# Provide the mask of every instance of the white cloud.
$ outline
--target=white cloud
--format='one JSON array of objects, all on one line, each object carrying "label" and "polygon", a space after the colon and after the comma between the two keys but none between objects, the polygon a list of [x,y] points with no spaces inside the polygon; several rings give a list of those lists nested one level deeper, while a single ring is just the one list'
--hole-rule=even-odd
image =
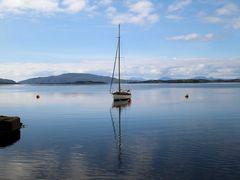
[{"label": "white cloud", "polygon": [[178,41],[209,41],[214,39],[215,37],[213,33],[209,33],[202,35],[201,35],[197,33],[192,33],[190,34],[182,35],[170,37],[166,38],[169,40]]},{"label": "white cloud", "polygon": [[192,0],[177,0],[175,1],[171,4],[168,6],[168,12],[173,12],[178,11],[184,8],[192,3]]},{"label": "white cloud", "polygon": [[127,7],[127,11],[124,13],[119,12],[116,8],[112,6],[113,2],[112,0],[90,0],[92,1],[86,0],[0,0],[0,17],[3,18],[7,14],[25,14],[30,12],[47,14],[64,13],[77,13],[83,11],[87,12],[91,15],[95,14],[97,9],[99,10],[99,7],[106,8],[107,15],[111,20],[113,24],[126,23],[136,24],[153,23],[158,22],[159,16],[155,11],[153,3],[149,0],[143,0],[131,2],[126,3]]},{"label": "white cloud", "polygon": [[150,1],[146,0],[143,0],[139,1],[137,3],[129,4],[130,11],[132,11],[134,13],[141,14],[143,16],[148,16],[153,10],[153,5]]},{"label": "white cloud", "polygon": [[112,2],[112,0],[97,0],[96,2],[100,3],[98,4],[106,5],[110,5]]},{"label": "white cloud", "polygon": [[87,4],[87,1],[85,0],[63,0],[62,5],[65,6],[65,10],[73,13],[79,12],[85,8]]},{"label": "white cloud", "polygon": [[204,12],[200,12],[197,16],[205,22],[208,23],[221,25],[226,28],[239,29],[240,29],[240,7],[237,5],[233,3],[227,3],[221,8],[215,10],[213,14],[208,14]]},{"label": "white cloud", "polygon": [[221,23],[223,18],[220,17],[214,14],[215,15],[211,15],[203,11],[201,11],[197,13],[197,17],[199,18],[203,21],[209,23],[213,23],[213,24],[217,23]]},{"label": "white cloud", "polygon": [[112,62],[109,62],[101,61],[101,63],[98,62],[99,66],[97,67],[95,63],[97,62],[82,61],[81,63],[64,63],[60,64],[48,63],[2,63],[0,67],[0,77],[3,78],[7,78],[16,80],[20,80],[33,77],[39,76],[43,76],[56,75],[69,72],[74,72],[78,73],[91,72],[98,74],[101,73],[101,68],[106,74],[110,75],[112,70]]},{"label": "white cloud", "polygon": [[44,12],[54,12],[58,10],[58,4],[57,0],[39,0],[35,1],[31,0],[4,0],[0,1],[0,11],[5,12],[12,12],[14,13],[19,12],[23,12],[27,10],[37,11]]},{"label": "white cloud", "polygon": [[215,24],[219,24],[224,26],[225,27],[235,29],[240,29],[240,17],[232,18],[222,18],[215,16],[206,16],[202,17],[203,21],[208,23]]},{"label": "white cloud", "polygon": [[117,14],[117,9],[114,7],[109,7],[109,9],[108,7],[106,11],[107,15],[108,16],[112,17],[116,12]]},{"label": "white cloud", "polygon": [[[124,78],[131,78],[135,77],[149,79],[159,79],[160,77],[183,78],[189,78],[198,76],[202,76],[220,78],[240,78],[240,59],[230,59],[222,60],[198,58],[186,59],[171,58],[149,59],[143,59],[135,57],[125,62],[127,66],[123,70]],[[79,63],[61,63],[63,64],[55,63],[2,63],[0,67],[0,78],[7,78],[12,79],[17,81],[29,78],[43,76],[58,75],[64,73],[92,73],[102,75],[111,76],[112,70],[113,62],[109,61],[102,61],[99,64],[99,60],[83,61]],[[96,68],[96,63],[98,65]]]},{"label": "white cloud", "polygon": [[168,40],[181,41],[190,41],[199,39],[199,35],[197,33],[193,33],[191,34],[183,35],[175,36],[167,38]]},{"label": "white cloud", "polygon": [[223,7],[216,10],[217,15],[231,15],[239,11],[239,8],[236,4],[232,3],[227,3],[229,4],[225,4]]},{"label": "white cloud", "polygon": [[215,39],[215,35],[212,33],[208,33],[204,35],[203,34],[202,39],[204,41],[209,41]]},{"label": "white cloud", "polygon": [[213,16],[205,16],[204,18],[204,22],[205,21],[209,23],[221,23],[222,21],[223,20],[219,17]]},{"label": "white cloud", "polygon": [[240,29],[240,18],[237,18],[233,19],[229,22],[228,23],[229,26],[235,29]]},{"label": "white cloud", "polygon": [[87,0],[61,0],[63,1],[57,0],[1,0],[0,3],[0,11],[2,14],[5,13],[14,13],[12,14],[21,13],[25,13],[29,11],[44,13],[54,13],[59,12],[76,13],[82,11],[86,6],[87,8]]},{"label": "white cloud", "polygon": [[236,67],[240,65],[240,63],[239,59],[237,60],[225,60],[203,59],[187,59],[183,60],[179,59],[177,59],[173,61],[163,62],[166,63],[165,67],[161,68],[160,71],[160,75],[161,77],[182,78],[190,78],[200,76],[219,78],[235,78],[240,76],[240,72],[238,68]]},{"label": "white cloud", "polygon": [[135,3],[129,3],[128,6],[128,11],[124,13],[119,13],[115,7],[109,7],[107,10],[107,14],[108,16],[111,20],[113,24],[120,24],[124,23],[133,24],[143,24],[148,22],[151,23],[156,23],[159,19],[159,15],[154,12],[154,7],[151,1],[147,0],[141,0]]}]

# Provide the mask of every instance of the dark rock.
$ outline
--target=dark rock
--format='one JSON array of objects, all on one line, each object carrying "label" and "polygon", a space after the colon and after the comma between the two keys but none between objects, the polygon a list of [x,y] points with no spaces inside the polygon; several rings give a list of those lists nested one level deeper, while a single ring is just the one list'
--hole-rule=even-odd
[{"label": "dark rock", "polygon": [[18,117],[14,117],[4,116],[0,116],[0,132],[11,132],[17,130],[19,130],[20,129],[22,124],[21,125],[20,118]]}]

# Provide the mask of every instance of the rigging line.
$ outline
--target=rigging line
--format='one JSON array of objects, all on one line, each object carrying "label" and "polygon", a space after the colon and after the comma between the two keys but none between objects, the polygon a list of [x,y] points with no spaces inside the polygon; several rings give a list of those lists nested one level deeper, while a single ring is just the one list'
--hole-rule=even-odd
[{"label": "rigging line", "polygon": [[111,93],[113,81],[116,67],[117,56],[118,54],[119,43],[118,42],[117,47],[115,55],[114,68],[113,69],[111,81],[110,86],[110,93]]}]

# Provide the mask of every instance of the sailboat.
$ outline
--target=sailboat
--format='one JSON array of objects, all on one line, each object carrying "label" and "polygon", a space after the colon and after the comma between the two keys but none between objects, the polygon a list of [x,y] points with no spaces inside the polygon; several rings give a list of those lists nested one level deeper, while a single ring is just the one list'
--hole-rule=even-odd
[{"label": "sailboat", "polygon": [[[121,86],[121,65],[120,48],[120,23],[118,26],[118,40],[116,52],[115,58],[113,71],[112,76],[111,84],[110,89],[111,95],[112,93],[113,99],[114,101],[131,100],[131,93],[129,89],[127,90],[122,89]],[[118,90],[114,92],[111,91],[112,87],[113,79],[114,79],[114,75],[116,67],[116,63],[118,67]]]}]

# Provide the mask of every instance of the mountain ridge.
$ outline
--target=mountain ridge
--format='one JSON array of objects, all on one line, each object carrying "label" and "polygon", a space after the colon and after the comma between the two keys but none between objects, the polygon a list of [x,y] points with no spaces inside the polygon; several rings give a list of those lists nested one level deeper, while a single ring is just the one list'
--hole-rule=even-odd
[{"label": "mountain ridge", "polygon": [[13,80],[0,78],[0,84],[16,84],[15,80],[14,82]]},{"label": "mountain ridge", "polygon": [[[111,82],[111,77],[92,74],[86,73],[67,73],[63,74],[55,76],[39,77],[27,79],[22,81],[20,81],[17,83],[24,84],[104,84],[104,83],[106,84]],[[116,80],[115,78],[114,82]]]},{"label": "mountain ridge", "polygon": [[[17,82],[14,81],[9,79],[1,79],[0,77],[0,84],[67,84],[98,84],[109,84],[111,81],[111,77],[107,76],[98,75],[87,73],[67,73],[63,74],[54,76],[40,77],[32,78],[24,80]],[[135,79],[126,80],[122,79],[121,82],[124,83],[213,83],[236,82],[240,82],[240,78],[230,79],[211,78],[207,78],[202,76],[199,76],[199,78],[197,77],[186,79],[174,79],[166,77],[164,78],[154,80],[152,79],[144,80],[146,79]],[[115,77],[112,81],[116,84],[117,80]]]}]

